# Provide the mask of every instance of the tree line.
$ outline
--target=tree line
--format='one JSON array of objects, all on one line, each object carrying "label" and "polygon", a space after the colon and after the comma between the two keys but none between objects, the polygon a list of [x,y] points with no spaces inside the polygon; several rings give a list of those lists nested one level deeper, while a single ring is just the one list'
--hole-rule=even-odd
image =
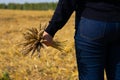
[{"label": "tree line", "polygon": [[21,10],[50,10],[48,9],[54,10],[56,8],[57,4],[58,3],[53,2],[55,3],[52,2],[50,3],[23,3],[25,4],[11,3],[7,4],[1,3],[0,5],[0,9],[8,9]]}]

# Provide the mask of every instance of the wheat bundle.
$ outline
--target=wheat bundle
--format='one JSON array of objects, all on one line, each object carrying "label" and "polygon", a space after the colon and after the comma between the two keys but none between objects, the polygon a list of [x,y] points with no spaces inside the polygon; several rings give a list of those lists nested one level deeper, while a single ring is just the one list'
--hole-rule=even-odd
[{"label": "wheat bundle", "polygon": [[[28,55],[31,51],[31,58],[35,52],[36,50],[38,54],[38,57],[40,57],[40,52],[41,48],[45,48],[47,46],[43,43],[44,41],[42,36],[44,32],[44,30],[46,26],[45,26],[42,28],[41,24],[39,28],[40,29],[35,28],[31,28],[27,29],[27,31],[23,34],[24,38],[24,42],[23,40],[22,45],[23,46],[21,51],[23,55]],[[60,51],[64,51],[65,47],[67,42],[65,41],[61,42],[57,41],[53,41],[52,47],[58,49]]]}]

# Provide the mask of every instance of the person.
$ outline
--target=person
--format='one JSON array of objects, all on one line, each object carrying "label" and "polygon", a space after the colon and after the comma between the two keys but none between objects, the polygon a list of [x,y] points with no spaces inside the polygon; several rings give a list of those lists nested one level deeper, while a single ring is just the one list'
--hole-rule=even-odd
[{"label": "person", "polygon": [[76,59],[77,63],[79,76],[79,80],[104,80],[104,69],[105,71],[107,76],[107,80],[120,80],[120,7],[119,0],[59,0],[58,4],[52,18],[49,23],[43,35],[43,37],[46,41],[44,43],[49,46],[52,45],[53,38],[56,32],[62,28],[67,22],[73,12],[75,11],[76,16],[75,17],[75,37],[74,35],[75,41]]}]

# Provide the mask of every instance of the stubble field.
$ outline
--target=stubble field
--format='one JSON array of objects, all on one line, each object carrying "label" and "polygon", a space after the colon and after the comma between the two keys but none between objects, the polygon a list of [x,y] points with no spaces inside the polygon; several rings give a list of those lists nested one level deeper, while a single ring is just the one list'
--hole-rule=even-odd
[{"label": "stubble field", "polygon": [[20,41],[21,42],[23,38],[22,32],[23,34],[26,30],[26,28],[36,27],[37,28],[41,24],[43,25],[48,23],[51,18],[53,14],[53,11],[49,10],[50,11],[28,11],[10,10],[0,10],[0,79],[4,78],[9,76],[11,80],[78,80],[78,75],[76,63],[74,45],[73,43],[74,39],[74,15],[72,15],[72,16],[68,22],[61,30],[57,32],[54,38],[60,41],[64,41],[67,40],[68,42],[68,47],[70,47],[70,49],[65,53],[59,51],[53,48],[49,47],[48,48],[41,51],[41,57],[39,58],[35,56],[31,58],[30,56],[25,57],[20,53],[21,48],[19,45]]}]

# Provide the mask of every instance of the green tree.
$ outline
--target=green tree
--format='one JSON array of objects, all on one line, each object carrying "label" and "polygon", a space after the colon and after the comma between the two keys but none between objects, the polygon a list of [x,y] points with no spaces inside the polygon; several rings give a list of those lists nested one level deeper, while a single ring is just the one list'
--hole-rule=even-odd
[{"label": "green tree", "polygon": [[0,4],[0,9],[5,9],[6,7],[6,5],[4,4]]},{"label": "green tree", "polygon": [[9,3],[7,7],[9,8],[7,9],[16,9],[15,3]]},{"label": "green tree", "polygon": [[29,9],[29,5],[30,4],[26,3],[24,4],[23,5],[23,10],[28,10]]},{"label": "green tree", "polygon": [[4,4],[0,4],[0,9],[13,9],[26,10],[47,10],[52,9],[53,11],[56,7],[57,3],[28,3],[20,4],[14,3],[10,3],[6,5]]},{"label": "green tree", "polygon": [[23,7],[23,5],[21,4],[15,4],[15,9],[17,9],[21,10]]}]

